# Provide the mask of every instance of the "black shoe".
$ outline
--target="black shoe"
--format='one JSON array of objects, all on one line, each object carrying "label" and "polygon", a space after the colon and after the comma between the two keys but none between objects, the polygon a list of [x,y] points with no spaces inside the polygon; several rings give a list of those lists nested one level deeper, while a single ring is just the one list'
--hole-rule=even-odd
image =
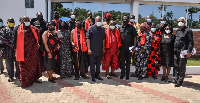
[{"label": "black shoe", "polygon": [[110,76],[117,77],[117,75],[113,73],[111,73]]},{"label": "black shoe", "polygon": [[13,82],[13,80],[14,79],[10,78],[9,77],[8,82]]},{"label": "black shoe", "polygon": [[50,79],[52,80],[48,79],[48,81],[52,83],[57,83],[53,80],[55,79]]},{"label": "black shoe", "polygon": [[142,80],[143,78],[144,77],[140,76],[139,75],[138,80]]},{"label": "black shoe", "polygon": [[99,76],[94,77],[97,78],[99,80],[104,80]]},{"label": "black shoe", "polygon": [[107,80],[108,79],[111,79],[110,75],[106,75]]},{"label": "black shoe", "polygon": [[144,78],[149,78],[149,76],[147,75],[145,75]]},{"label": "black shoe", "polygon": [[75,76],[74,80],[79,80],[79,77],[77,76]]},{"label": "black shoe", "polygon": [[175,84],[178,82],[175,80],[173,80],[172,83]]},{"label": "black shoe", "polygon": [[157,76],[156,75],[151,76],[155,79],[153,80],[157,79]]},{"label": "black shoe", "polygon": [[121,79],[123,79],[125,77],[121,75],[120,78]]},{"label": "black shoe", "polygon": [[138,75],[137,74],[133,74],[129,77],[138,77]]},{"label": "black shoe", "polygon": [[36,83],[42,83],[42,82],[38,80],[36,81],[34,82]]},{"label": "black shoe", "polygon": [[175,83],[175,87],[179,87],[183,85],[181,83],[177,83],[176,85]]},{"label": "black shoe", "polygon": [[0,74],[3,74],[3,71],[0,71]]},{"label": "black shoe", "polygon": [[129,80],[129,76],[126,76],[126,80]]},{"label": "black shoe", "polygon": [[82,75],[84,76],[80,76],[85,79],[89,79],[89,77],[85,75]]},{"label": "black shoe", "polygon": [[93,77],[92,76],[92,81],[95,82],[96,82],[95,78]]},{"label": "black shoe", "polygon": [[161,81],[164,81],[165,80],[165,76],[162,76]]},{"label": "black shoe", "polygon": [[167,82],[168,80],[168,76],[165,76],[165,78],[164,82]]}]

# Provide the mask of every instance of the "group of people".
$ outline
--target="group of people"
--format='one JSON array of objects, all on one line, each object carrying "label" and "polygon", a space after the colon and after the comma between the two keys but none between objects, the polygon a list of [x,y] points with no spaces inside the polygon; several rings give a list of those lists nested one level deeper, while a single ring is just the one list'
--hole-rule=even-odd
[{"label": "group of people", "polygon": [[[123,24],[117,28],[115,21],[112,20],[112,15],[106,12],[104,16],[105,22],[103,22],[100,16],[93,18],[92,16],[92,12],[87,12],[87,18],[85,21],[77,20],[75,12],[71,12],[71,19],[66,22],[59,19],[59,12],[55,11],[54,14],[54,19],[51,23],[45,21],[41,12],[36,13],[37,18],[30,19],[26,16],[21,17],[20,20],[21,24],[14,28],[15,22],[13,18],[9,18],[7,21],[8,26],[4,26],[1,18],[0,21],[0,46],[1,52],[0,65],[1,73],[3,73],[3,59],[5,59],[7,69],[9,77],[8,81],[12,83],[14,75],[14,60],[16,69],[15,77],[19,78],[22,87],[26,87],[31,85],[34,83],[42,83],[38,80],[42,75],[42,71],[47,71],[49,82],[54,83],[58,78],[54,77],[53,73],[59,74],[61,79],[75,75],[74,80],[79,80],[80,78],[89,79],[89,77],[85,74],[88,72],[88,68],[90,65],[90,71],[93,83],[97,80],[103,80],[100,75],[100,67],[102,63],[102,70],[106,70],[106,78],[117,77],[114,70],[121,69],[121,74],[120,79],[124,78],[129,81],[130,76],[137,77],[139,81],[150,76],[156,79],[161,66],[163,67],[163,75],[161,80],[167,82],[171,67],[174,67],[173,72],[175,87],[179,87],[182,85],[185,75],[187,58],[190,58],[193,47],[193,34],[191,30],[185,26],[186,21],[184,17],[179,18],[178,22],[179,28],[174,35],[172,26],[166,23],[166,17],[161,17],[159,25],[151,22],[151,16],[146,16],[146,22],[139,24],[135,21],[135,16],[133,15],[129,16],[125,14],[122,18]],[[136,70],[133,74],[129,76],[130,70],[131,60],[133,65],[135,65]],[[188,50],[184,58],[179,57],[182,50]],[[111,72],[108,71],[111,66]]]}]

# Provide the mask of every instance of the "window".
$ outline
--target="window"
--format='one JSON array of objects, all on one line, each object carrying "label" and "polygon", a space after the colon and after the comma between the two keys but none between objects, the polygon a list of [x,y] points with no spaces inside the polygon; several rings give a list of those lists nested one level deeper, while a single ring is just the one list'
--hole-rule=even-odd
[{"label": "window", "polygon": [[25,0],[25,8],[34,8],[34,0]]}]

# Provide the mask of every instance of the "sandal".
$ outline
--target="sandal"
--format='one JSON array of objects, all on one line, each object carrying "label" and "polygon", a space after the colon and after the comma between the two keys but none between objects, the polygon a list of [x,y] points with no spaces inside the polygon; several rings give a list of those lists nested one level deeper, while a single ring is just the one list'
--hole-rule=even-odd
[{"label": "sandal", "polygon": [[161,81],[164,81],[165,80],[165,76],[162,76]]}]

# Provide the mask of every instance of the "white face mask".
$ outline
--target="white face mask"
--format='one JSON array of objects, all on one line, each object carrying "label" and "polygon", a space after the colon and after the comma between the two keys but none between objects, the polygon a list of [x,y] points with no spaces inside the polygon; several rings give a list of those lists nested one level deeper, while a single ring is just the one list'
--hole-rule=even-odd
[{"label": "white face mask", "polygon": [[151,28],[151,32],[155,32],[156,30],[156,28]]},{"label": "white face mask", "polygon": [[75,15],[71,15],[71,19],[75,19]]},{"label": "white face mask", "polygon": [[25,24],[25,26],[29,26],[30,24],[30,22],[24,22]]},{"label": "white face mask", "polygon": [[115,26],[110,26],[110,29],[113,29],[111,30],[115,29]]},{"label": "white face mask", "polygon": [[151,19],[147,19],[147,22],[151,22]]},{"label": "white face mask", "polygon": [[171,30],[166,30],[164,31],[168,34],[171,33]]},{"label": "white face mask", "polygon": [[134,22],[135,20],[134,19],[130,19],[130,22]]},{"label": "white face mask", "polygon": [[96,26],[99,27],[101,26],[101,22],[96,22]]},{"label": "white face mask", "polygon": [[183,22],[179,22],[178,25],[179,26],[184,26],[184,23]]}]

